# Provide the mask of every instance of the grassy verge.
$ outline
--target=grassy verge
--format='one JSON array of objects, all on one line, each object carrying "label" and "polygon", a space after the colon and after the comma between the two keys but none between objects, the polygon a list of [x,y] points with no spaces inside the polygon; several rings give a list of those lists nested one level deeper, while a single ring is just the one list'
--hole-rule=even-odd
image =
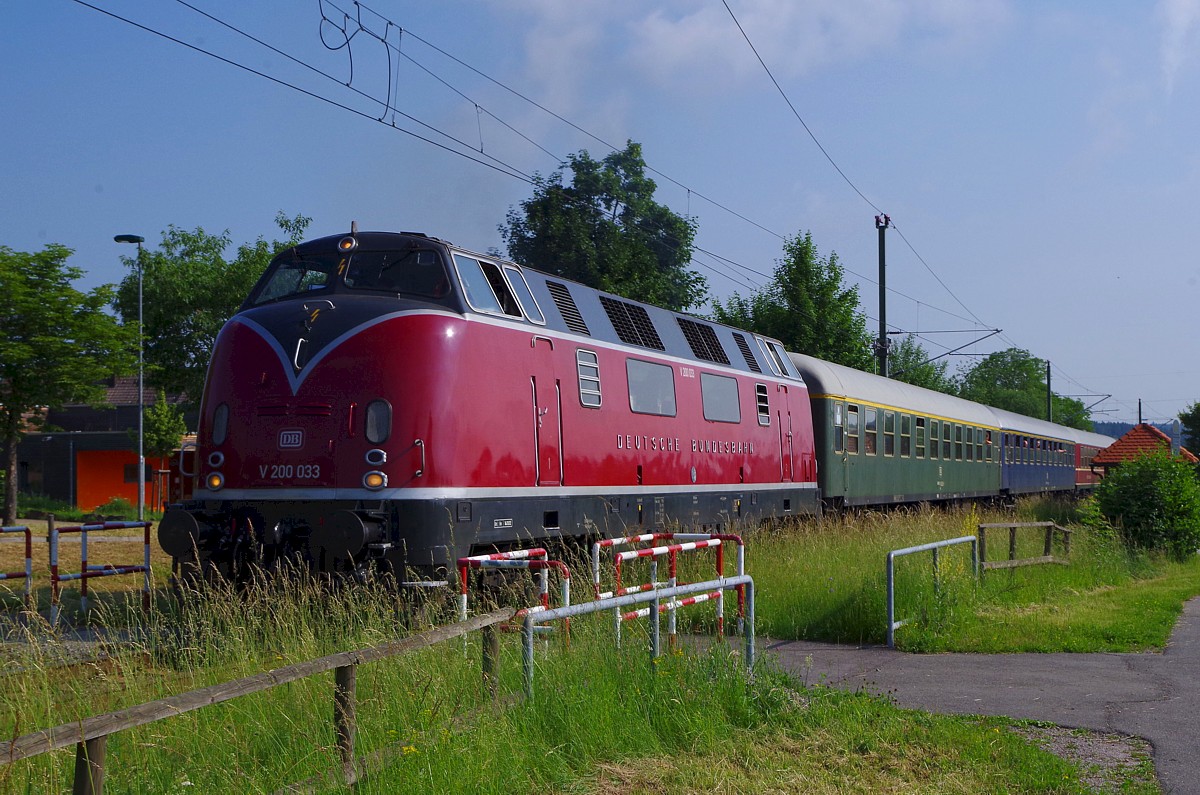
[{"label": "grassy verge", "polygon": [[[969,545],[940,550],[938,583],[935,589],[930,552],[896,559],[896,617],[912,620],[896,634],[897,646],[912,651],[1016,652],[1021,651],[1137,651],[1163,646],[1185,600],[1200,593],[1200,560],[1176,563],[1152,556],[1127,554],[1117,539],[1075,525],[1068,566],[1047,565],[986,572],[977,584],[971,574]],[[751,559],[760,598],[758,610],[760,632],[777,638],[877,644],[886,640],[886,557],[889,550],[972,534],[980,522],[1011,521],[1007,515],[966,509],[948,512],[929,510],[886,514],[864,514],[774,530],[755,537]],[[1044,538],[1038,530],[1019,532],[1017,558],[1041,556]],[[1020,522],[1043,518],[1049,507],[1035,503],[1025,506]],[[1007,533],[1002,548],[1007,557]]]},{"label": "grassy verge", "polygon": [[[478,638],[359,668],[359,755],[380,759],[356,793],[556,791],[586,793],[705,791],[1087,792],[1082,770],[1011,733],[1006,721],[928,715],[896,709],[884,699],[801,685],[763,662],[750,679],[724,645],[649,662],[644,625],[628,624],[618,651],[607,615],[574,622],[570,653],[562,654],[554,642],[538,651],[535,701],[522,703],[520,654],[514,635],[503,639],[500,705],[487,698],[481,688]],[[162,609],[147,626],[125,599],[103,599],[93,621],[102,628],[140,628],[128,643],[114,644],[103,662],[62,667],[63,650],[41,627],[10,624],[8,650],[0,660],[0,735],[11,737],[338,651],[373,645],[404,633],[409,612],[385,588],[328,588],[298,579],[197,593],[182,610]],[[1073,564],[988,573],[977,587],[968,572],[966,548],[942,554],[938,593],[933,592],[928,557],[905,559],[897,574],[900,614],[917,619],[897,636],[905,648],[990,650],[1127,649],[1161,645],[1183,600],[1200,591],[1200,564],[1173,565],[1125,555],[1111,540],[1079,532],[1072,546]],[[269,792],[338,768],[332,721],[331,673],[113,736],[109,742],[108,792]],[[858,516],[767,531],[748,530],[749,572],[756,578],[760,635],[879,643],[883,637],[884,558],[890,549],[971,533],[977,523],[1004,517],[967,511]],[[42,792],[68,789],[74,760],[69,750],[0,767],[0,792]],[[679,576],[687,582],[712,577],[712,558],[698,555]],[[429,624],[453,620],[453,604],[433,602],[421,613]],[[1040,554],[1040,539],[1022,539],[1019,556]],[[692,613],[698,626],[712,626],[711,605]],[[1153,785],[1134,782],[1125,791],[1154,791]]]},{"label": "grassy verge", "polygon": [[[766,791],[1085,792],[1076,768],[1009,733],[1003,721],[931,716],[897,709],[882,699],[819,688],[803,689],[765,663],[751,679],[723,646],[649,662],[642,637],[627,632],[623,650],[617,652],[606,621],[576,623],[570,654],[539,650],[535,700],[506,706],[490,703],[479,684],[479,647],[451,644],[410,657],[363,666],[358,675],[359,754],[382,753],[384,761],[353,790],[362,793],[482,792],[761,792]],[[108,743],[106,792],[269,792],[338,768],[331,720],[331,675],[324,675],[113,736]],[[211,650],[208,668],[189,668],[200,658],[186,656],[197,635],[179,649],[188,667],[175,667],[161,654],[152,664],[127,658],[72,674],[72,694],[64,697],[52,669],[27,673],[46,680],[47,687],[12,693],[14,674],[4,678],[3,703],[36,709],[3,715],[3,730],[10,735],[26,724],[51,725],[74,713],[84,714],[238,672],[262,667],[264,657],[310,633],[313,641],[327,630],[315,627],[266,639],[260,633],[272,623],[253,620],[218,650]],[[0,789],[7,792],[61,791],[69,787],[74,752],[68,750],[0,768]],[[520,688],[519,650],[511,638],[503,644],[502,690],[510,694]],[[219,615],[210,628],[226,633],[230,628]],[[318,640],[303,655],[315,654],[326,645]],[[324,791],[346,791],[331,783]]]}]

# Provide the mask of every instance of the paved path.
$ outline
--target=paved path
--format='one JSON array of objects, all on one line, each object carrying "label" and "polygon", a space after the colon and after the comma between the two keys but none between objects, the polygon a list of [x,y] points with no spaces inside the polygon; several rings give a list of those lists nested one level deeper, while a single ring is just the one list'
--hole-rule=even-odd
[{"label": "paved path", "polygon": [[806,642],[778,642],[765,647],[787,669],[808,681],[891,696],[899,706],[943,713],[995,715],[1046,721],[1069,727],[1140,736],[1152,743],[1155,768],[1165,792],[1171,795],[1200,794],[1200,600],[1188,601],[1163,653],[1129,654],[952,654],[914,655],[881,647],[856,647]]}]

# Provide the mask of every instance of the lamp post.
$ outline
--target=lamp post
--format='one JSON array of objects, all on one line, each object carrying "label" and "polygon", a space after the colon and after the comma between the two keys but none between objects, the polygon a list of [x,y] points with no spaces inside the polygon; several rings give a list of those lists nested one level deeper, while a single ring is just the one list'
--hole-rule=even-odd
[{"label": "lamp post", "polygon": [[142,255],[144,238],[137,235],[125,234],[114,236],[114,241],[120,243],[132,243],[137,245],[138,307],[138,471],[137,517],[139,521],[144,521],[145,499],[144,417],[143,354],[143,262]]}]

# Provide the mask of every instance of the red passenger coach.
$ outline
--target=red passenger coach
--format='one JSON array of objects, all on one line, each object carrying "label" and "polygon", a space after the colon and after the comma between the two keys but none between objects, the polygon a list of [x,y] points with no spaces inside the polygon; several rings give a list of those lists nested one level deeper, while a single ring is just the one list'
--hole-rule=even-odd
[{"label": "red passenger coach", "polygon": [[463,556],[559,539],[592,540],[675,523],[717,529],[738,517],[754,520],[816,512],[819,501],[808,389],[777,341],[604,293],[417,234],[373,232],[316,239],[280,253],[216,342],[202,406],[195,500],[171,507],[160,526],[160,542],[170,555],[237,574],[245,563],[300,559],[322,570],[356,572],[368,567],[433,574]]}]

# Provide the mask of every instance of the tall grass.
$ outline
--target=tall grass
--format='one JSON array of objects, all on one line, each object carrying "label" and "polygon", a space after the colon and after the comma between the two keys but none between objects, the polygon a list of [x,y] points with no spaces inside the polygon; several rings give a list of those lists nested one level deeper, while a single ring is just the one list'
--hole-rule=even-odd
[{"label": "tall grass", "polygon": [[[936,585],[929,551],[895,559],[896,618],[911,621],[895,635],[898,647],[913,651],[1132,651],[1162,645],[1185,599],[1200,592],[1200,563],[1177,564],[1159,557],[1127,551],[1115,535],[1073,523],[1074,507],[1068,503],[1037,499],[1022,504],[1016,522],[1055,521],[1071,527],[1070,565],[1043,565],[986,572],[976,581],[971,570],[969,545],[941,548]],[[754,536],[753,573],[760,596],[758,614],[760,631],[773,637],[874,645],[886,641],[886,559],[888,551],[976,533],[979,523],[1014,521],[1013,515],[971,506],[946,510],[926,508],[885,513],[865,512],[769,530]],[[1043,554],[1044,534],[1039,528],[1018,530],[1016,558],[1038,557]],[[991,531],[988,559],[1008,557],[1008,533]],[[1056,539],[1054,554],[1063,558],[1067,552]],[[1107,613],[1094,607],[1108,597]]]},{"label": "tall grass", "polygon": [[[523,702],[520,650],[514,636],[502,636],[498,703],[482,688],[479,637],[358,668],[358,754],[375,761],[356,793],[471,792],[780,791],[1079,792],[1078,771],[1007,733],[1003,721],[931,716],[897,710],[882,699],[805,686],[764,661],[747,677],[739,653],[713,639],[650,662],[645,621],[626,624],[618,647],[608,614],[573,622],[569,653],[556,638],[538,646],[533,702]],[[186,592],[178,603],[164,598],[148,623],[140,620],[136,600],[105,600],[94,616],[95,627],[112,635],[103,659],[71,665],[74,646],[34,620],[10,623],[0,685],[0,732],[11,737],[331,653],[373,645],[455,617],[453,601],[433,598],[415,610],[382,585],[334,586],[292,573],[235,586],[217,583]],[[1154,604],[1173,605],[1200,589],[1197,567],[1164,568],[1153,559],[1128,557],[1114,539],[1079,531],[1072,542],[1072,564],[988,573],[978,586],[968,572],[966,547],[942,550],[939,590],[933,591],[928,554],[901,559],[897,580],[900,615],[916,619],[897,636],[907,648],[980,647],[992,636],[1047,636],[1060,645],[1082,636],[1076,627],[1058,638],[1029,616],[1085,615],[1082,623],[1104,627],[1108,617],[1069,605],[1108,605],[1107,613],[1141,614],[1114,595],[1154,590]],[[268,792],[339,769],[333,720],[331,672],[110,737],[106,783],[108,792]],[[857,515],[769,530],[747,529],[749,572],[756,578],[758,633],[774,636],[875,643],[884,639],[884,561],[888,550],[974,532],[980,521],[1002,521],[1004,515],[968,510]],[[64,791],[72,780],[73,749],[0,767],[0,792]],[[712,555],[698,554],[681,567],[680,579],[692,582],[713,577]],[[712,607],[689,611],[689,628],[712,628]],[[1040,555],[1041,539],[1030,534],[1018,555]],[[726,625],[733,625],[736,600],[728,599]],[[629,569],[627,583],[646,573]],[[346,791],[331,782],[322,791]]]}]

